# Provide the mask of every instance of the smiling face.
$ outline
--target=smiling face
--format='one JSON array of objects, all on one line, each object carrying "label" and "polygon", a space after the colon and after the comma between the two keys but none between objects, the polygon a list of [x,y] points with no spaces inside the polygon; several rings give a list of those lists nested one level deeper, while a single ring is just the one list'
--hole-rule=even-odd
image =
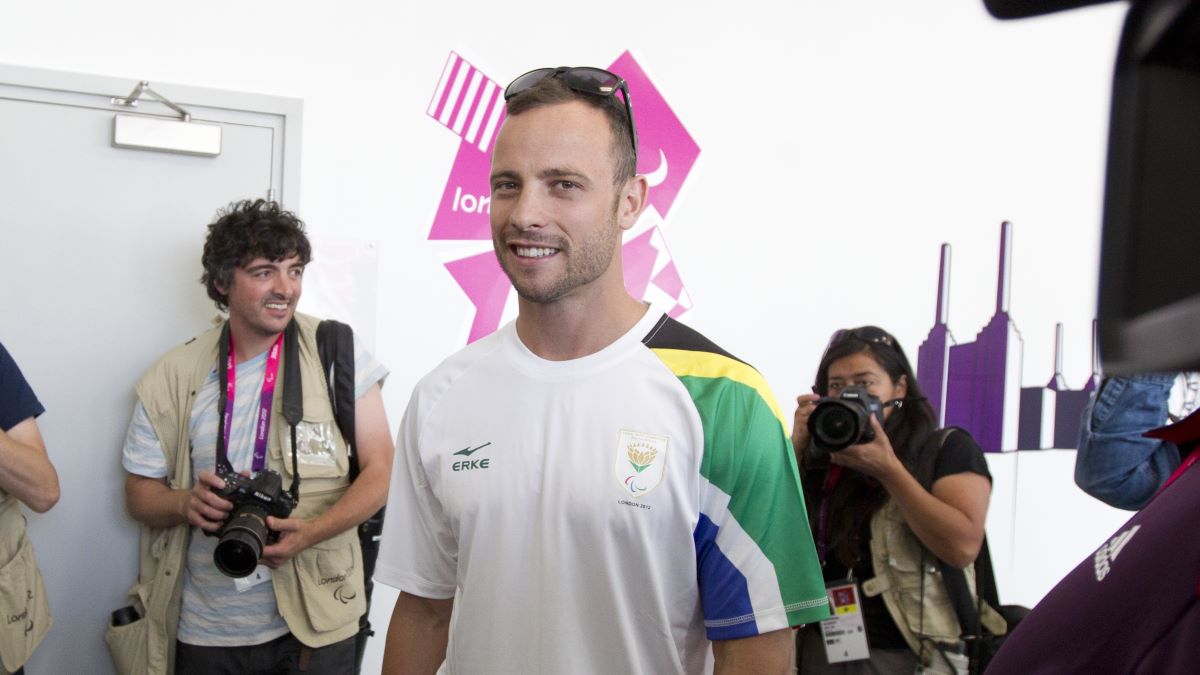
[{"label": "smiling face", "polygon": [[623,231],[633,226],[641,207],[641,199],[629,198],[629,184],[614,186],[611,130],[603,112],[584,103],[573,101],[529,110],[507,118],[497,138],[493,156],[491,179],[491,221],[494,249],[501,265],[523,301],[545,305],[583,294],[625,289],[618,256]]},{"label": "smiling face", "polygon": [[227,295],[231,329],[239,333],[259,338],[274,337],[284,330],[294,315],[296,304],[300,298],[304,265],[298,256],[294,255],[279,261],[273,261],[259,257],[235,269],[230,287],[218,289]]},{"label": "smiling face", "polygon": [[[901,375],[898,382],[894,382],[888,374],[868,352],[859,352],[834,361],[828,368],[828,391],[824,394],[835,398],[848,386],[859,386],[865,388],[869,394],[875,396],[885,403],[892,400],[904,398],[907,392],[906,376]],[[884,408],[885,419],[891,415],[894,409],[890,406]]]}]

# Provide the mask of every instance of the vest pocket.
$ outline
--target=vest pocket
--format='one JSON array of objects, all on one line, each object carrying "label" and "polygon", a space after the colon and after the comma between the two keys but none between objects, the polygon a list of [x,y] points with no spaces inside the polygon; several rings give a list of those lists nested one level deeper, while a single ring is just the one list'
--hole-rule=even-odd
[{"label": "vest pocket", "polygon": [[[303,479],[339,478],[348,474],[349,460],[346,446],[333,418],[324,418],[308,412],[315,404],[310,404],[310,399],[305,397],[305,416],[296,429],[296,457],[302,484],[302,491],[308,492],[304,488]],[[292,459],[291,428],[280,416],[273,421],[277,442],[271,453],[282,463],[284,475],[289,477],[293,474]]]},{"label": "vest pocket", "polygon": [[362,575],[361,552],[357,540],[357,528],[353,528],[337,536],[303,551],[295,559],[302,599],[309,621],[315,631],[322,632],[337,630],[358,619],[367,609]]},{"label": "vest pocket", "polygon": [[109,623],[105,631],[104,638],[108,646],[117,673],[126,674],[138,672],[146,667],[148,660],[147,654],[149,635],[148,631],[149,620],[143,616],[136,620],[120,626],[115,626]]},{"label": "vest pocket", "polygon": [[863,583],[865,595],[882,595],[890,615],[914,652],[918,652],[923,636],[939,641],[956,641],[961,632],[934,556],[925,549],[906,523],[894,501],[889,501],[871,520],[871,547],[873,567],[876,577]]},{"label": "vest pocket", "polygon": [[0,659],[6,671],[12,672],[24,665],[51,625],[49,607],[31,543],[23,533],[16,555],[0,569],[0,611],[4,612],[0,624]]}]

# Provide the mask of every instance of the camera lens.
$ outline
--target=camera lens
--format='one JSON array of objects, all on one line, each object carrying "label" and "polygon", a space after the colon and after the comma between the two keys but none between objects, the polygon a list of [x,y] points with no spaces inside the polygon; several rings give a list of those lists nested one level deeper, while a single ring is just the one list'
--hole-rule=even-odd
[{"label": "camera lens", "polygon": [[247,576],[252,573],[259,563],[264,545],[267,540],[268,529],[265,520],[267,512],[258,505],[248,504],[235,511],[220,535],[219,541],[214,551],[214,563],[220,571],[230,577],[239,578]]},{"label": "camera lens", "polygon": [[808,420],[808,427],[815,448],[825,452],[834,452],[843,450],[849,446],[872,441],[875,436],[869,419],[873,414],[882,425],[883,421],[879,399],[873,396],[863,387],[848,387],[837,397],[828,397],[820,399]]},{"label": "camera lens", "polygon": [[250,575],[256,567],[260,556],[261,548],[246,532],[234,532],[220,542],[214,554],[214,562],[221,572],[231,577],[240,578]]},{"label": "camera lens", "polygon": [[832,405],[825,408],[815,422],[816,431],[815,436],[820,439],[823,445],[832,448],[836,447],[839,449],[851,445],[858,435],[857,416],[845,406],[839,405]]}]

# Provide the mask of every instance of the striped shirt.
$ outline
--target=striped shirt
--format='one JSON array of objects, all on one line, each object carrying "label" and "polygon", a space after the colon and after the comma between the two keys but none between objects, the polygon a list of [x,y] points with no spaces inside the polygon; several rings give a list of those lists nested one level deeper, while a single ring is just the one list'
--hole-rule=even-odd
[{"label": "striped shirt", "polygon": [[[278,610],[272,585],[269,580],[239,593],[232,578],[224,575],[213,564],[213,552],[218,540],[194,527],[187,552],[178,640],[188,644],[206,646],[242,646],[260,644],[290,632]],[[237,383],[227,455],[235,471],[248,471],[252,468],[255,425],[268,352],[236,365]],[[214,471],[219,385],[216,363],[199,390],[190,416],[189,433],[192,446],[192,472]],[[167,460],[144,407],[138,402],[128,429],[123,455],[123,467],[131,474],[154,478],[167,477]],[[388,372],[361,344],[355,335],[355,399],[361,398],[372,385],[385,379]]]}]

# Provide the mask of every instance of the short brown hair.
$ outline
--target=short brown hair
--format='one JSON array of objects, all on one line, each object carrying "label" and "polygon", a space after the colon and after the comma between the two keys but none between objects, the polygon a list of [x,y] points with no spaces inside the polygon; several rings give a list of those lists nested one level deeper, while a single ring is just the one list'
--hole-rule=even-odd
[{"label": "short brown hair", "polygon": [[514,116],[538,108],[576,101],[581,101],[603,112],[608,121],[612,137],[611,153],[614,161],[614,184],[621,185],[637,174],[637,162],[630,130],[632,122],[624,104],[616,95],[604,96],[575,91],[566,85],[561,77],[545,77],[527,89],[515,95],[507,101],[507,115]]}]

